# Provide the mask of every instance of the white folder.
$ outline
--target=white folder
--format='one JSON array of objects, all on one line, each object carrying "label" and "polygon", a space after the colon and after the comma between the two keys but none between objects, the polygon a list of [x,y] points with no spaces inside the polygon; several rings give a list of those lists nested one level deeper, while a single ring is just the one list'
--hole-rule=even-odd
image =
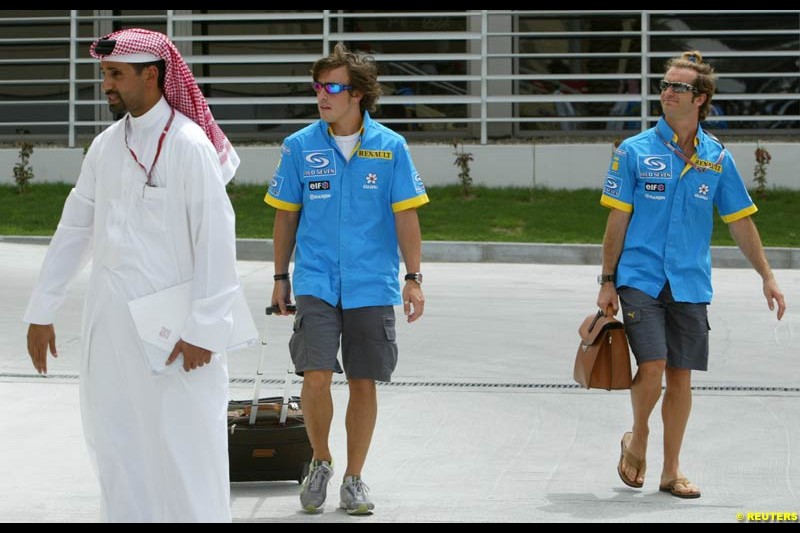
[{"label": "white folder", "polygon": [[[185,323],[191,312],[191,281],[189,281],[128,302],[128,305],[137,331],[141,339],[145,342],[170,352],[179,339]],[[226,352],[248,347],[260,341],[259,333],[254,322],[241,287],[237,291],[232,310],[233,328]]]}]

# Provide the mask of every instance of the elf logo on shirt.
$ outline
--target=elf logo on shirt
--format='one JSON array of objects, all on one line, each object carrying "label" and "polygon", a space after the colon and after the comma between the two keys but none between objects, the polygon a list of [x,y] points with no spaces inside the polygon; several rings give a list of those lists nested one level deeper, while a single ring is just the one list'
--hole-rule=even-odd
[{"label": "elf logo on shirt", "polygon": [[310,191],[330,190],[330,181],[313,181],[308,183],[308,187]]}]

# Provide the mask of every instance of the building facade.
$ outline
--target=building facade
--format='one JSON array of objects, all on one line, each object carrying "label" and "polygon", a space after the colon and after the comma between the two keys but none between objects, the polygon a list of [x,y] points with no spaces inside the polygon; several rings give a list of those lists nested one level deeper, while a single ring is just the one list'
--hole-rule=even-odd
[{"label": "building facade", "polygon": [[706,127],[734,136],[777,137],[800,134],[800,10],[756,11],[671,11],[651,10],[554,11],[490,10],[442,11],[84,10],[0,10],[0,142],[13,143],[24,135],[32,141],[76,148],[84,145],[113,119],[100,89],[98,62],[88,55],[88,46],[95,38],[126,27],[143,27],[163,32],[173,39],[192,68],[218,120],[234,143],[272,143],[318,117],[309,72],[312,63],[341,41],[378,59],[383,95],[377,117],[413,140],[449,142],[456,138],[482,144],[550,139],[591,140],[607,136],[625,137],[653,124],[660,114],[657,86],[665,60],[685,50],[699,49],[720,74],[714,112]]}]

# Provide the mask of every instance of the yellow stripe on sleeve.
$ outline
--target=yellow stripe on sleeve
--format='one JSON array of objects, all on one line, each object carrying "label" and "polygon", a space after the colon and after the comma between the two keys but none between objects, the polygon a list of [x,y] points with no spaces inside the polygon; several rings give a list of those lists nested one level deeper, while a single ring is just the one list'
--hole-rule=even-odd
[{"label": "yellow stripe on sleeve", "polygon": [[288,211],[296,212],[301,210],[302,204],[295,204],[283,201],[276,198],[267,193],[264,199],[265,203],[277,209]]},{"label": "yellow stripe on sleeve", "polygon": [[600,202],[602,206],[615,209],[622,211],[626,213],[633,213],[633,206],[630,204],[622,202],[611,197],[607,195],[603,194]]},{"label": "yellow stripe on sleeve", "polygon": [[422,195],[409,199],[396,203],[392,205],[392,209],[395,213],[409,209],[416,208],[428,203],[430,201],[426,193]]},{"label": "yellow stripe on sleeve", "polygon": [[729,223],[734,222],[743,218],[751,215],[758,211],[758,210],[755,204],[752,204],[746,208],[731,214],[720,217],[726,224]]}]

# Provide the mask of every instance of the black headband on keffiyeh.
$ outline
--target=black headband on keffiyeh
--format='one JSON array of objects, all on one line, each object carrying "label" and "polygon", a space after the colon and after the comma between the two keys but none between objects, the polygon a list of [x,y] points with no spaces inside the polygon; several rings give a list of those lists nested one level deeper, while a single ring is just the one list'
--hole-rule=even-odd
[{"label": "black headband on keffiyeh", "polygon": [[238,155],[215,120],[203,95],[191,71],[172,41],[164,34],[140,28],[131,28],[115,32],[95,41],[90,48],[90,54],[97,59],[127,63],[143,63],[164,60],[166,64],[166,73],[164,83],[164,96],[170,105],[191,119],[202,128],[218,153],[225,183],[232,179],[240,162]]}]

